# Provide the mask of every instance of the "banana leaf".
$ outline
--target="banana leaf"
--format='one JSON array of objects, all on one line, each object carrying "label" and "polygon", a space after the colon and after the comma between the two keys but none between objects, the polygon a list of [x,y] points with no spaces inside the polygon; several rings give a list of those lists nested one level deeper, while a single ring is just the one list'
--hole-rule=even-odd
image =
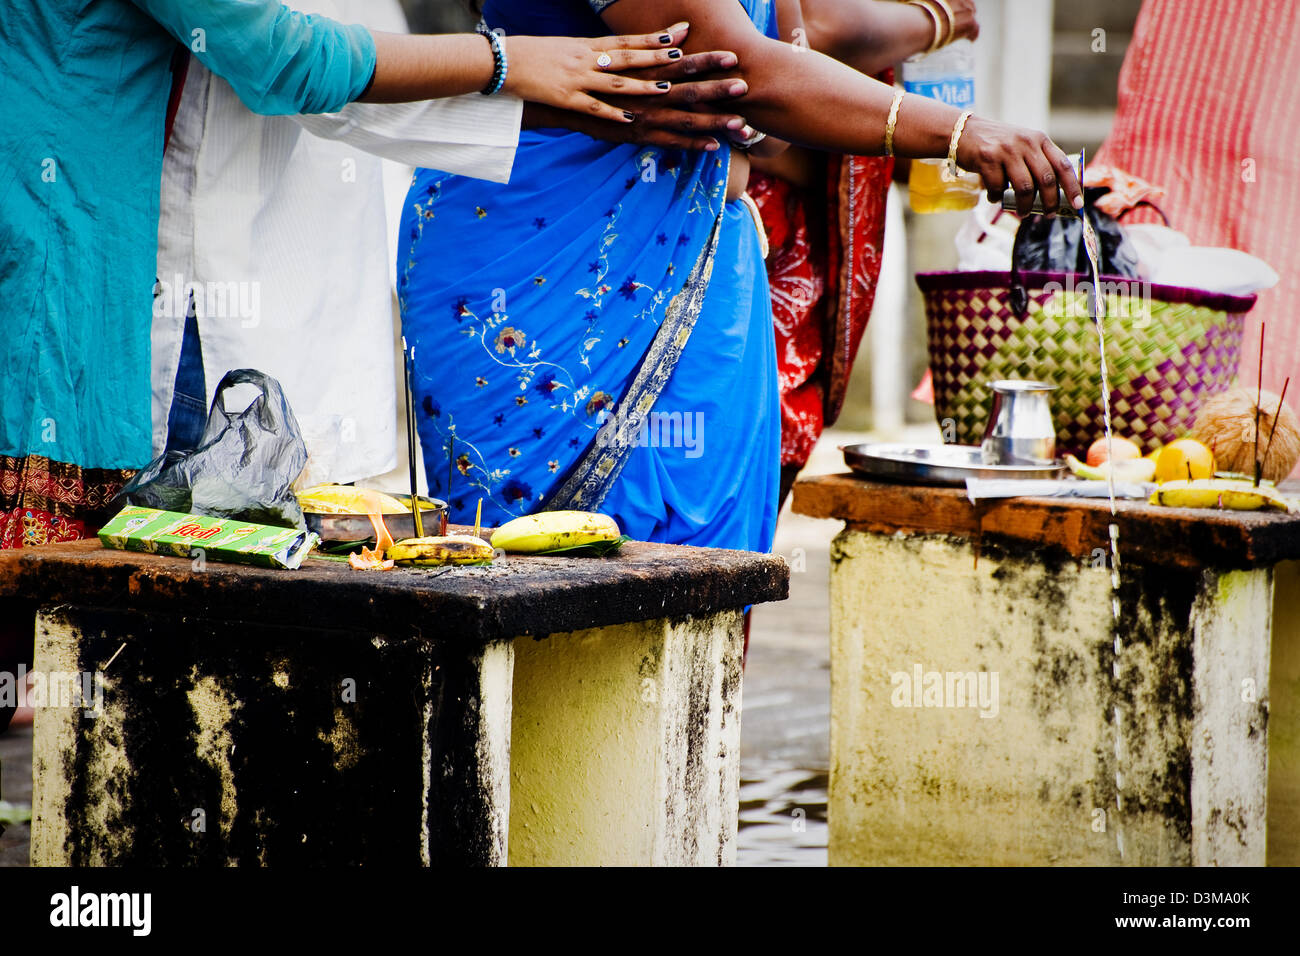
[{"label": "banana leaf", "polygon": [[583,557],[587,556],[604,557],[617,552],[625,542],[632,540],[630,536],[624,535],[616,539],[529,553],[533,555],[548,556],[562,555],[569,557]]}]

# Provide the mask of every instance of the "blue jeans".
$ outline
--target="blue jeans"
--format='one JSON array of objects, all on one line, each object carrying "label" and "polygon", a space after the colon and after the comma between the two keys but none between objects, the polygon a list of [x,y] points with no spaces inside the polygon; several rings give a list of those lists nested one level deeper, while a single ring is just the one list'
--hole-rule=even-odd
[{"label": "blue jeans", "polygon": [[186,452],[195,449],[201,440],[208,416],[205,379],[200,338],[192,300],[188,309],[183,335],[182,349],[176,377],[173,401],[169,412],[166,451]]}]

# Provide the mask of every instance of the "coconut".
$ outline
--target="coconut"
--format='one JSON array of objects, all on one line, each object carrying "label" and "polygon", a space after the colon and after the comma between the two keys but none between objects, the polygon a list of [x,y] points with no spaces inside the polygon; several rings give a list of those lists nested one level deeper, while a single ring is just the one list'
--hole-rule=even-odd
[{"label": "coconut", "polygon": [[[1239,473],[1253,477],[1255,472],[1256,440],[1256,391],[1247,389],[1235,389],[1212,397],[1203,404],[1190,436],[1210,448],[1214,453],[1219,470]],[[1264,391],[1260,393],[1258,455],[1263,457],[1268,450],[1261,477],[1276,482],[1285,479],[1300,460],[1300,417],[1288,406],[1282,406],[1279,414],[1280,397],[1275,393]]]}]

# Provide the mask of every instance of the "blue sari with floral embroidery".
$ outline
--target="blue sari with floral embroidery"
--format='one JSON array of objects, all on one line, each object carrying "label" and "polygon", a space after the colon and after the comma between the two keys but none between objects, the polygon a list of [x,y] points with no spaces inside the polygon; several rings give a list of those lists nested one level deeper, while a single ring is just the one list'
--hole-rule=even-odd
[{"label": "blue sari with floral embroidery", "polygon": [[[405,336],[415,349],[414,394],[430,492],[450,501],[452,521],[471,524],[480,499],[486,527],[549,507],[583,507],[611,514],[636,539],[768,551],[775,531],[780,431],[775,347],[767,283],[755,220],[741,202],[726,203],[728,150],[710,154],[611,144],[559,129],[523,133],[511,183],[498,185],[427,170],[417,171],[404,211],[398,287]],[[609,5],[598,0],[488,2],[484,19],[508,33],[602,35],[609,32],[593,11]],[[573,495],[578,472],[604,444],[625,448],[616,464],[596,462],[583,492]],[[771,0],[740,0],[761,30],[775,34]],[[668,377],[645,395],[645,371],[666,348]],[[630,415],[639,428],[611,431]]]}]

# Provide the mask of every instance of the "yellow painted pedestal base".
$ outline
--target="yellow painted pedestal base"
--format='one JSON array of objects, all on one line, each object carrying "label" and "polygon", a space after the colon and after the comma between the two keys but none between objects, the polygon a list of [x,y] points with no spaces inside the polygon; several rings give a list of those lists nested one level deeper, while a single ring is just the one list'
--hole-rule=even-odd
[{"label": "yellow painted pedestal base", "polygon": [[[935,535],[891,535],[848,530],[832,545],[832,763],[830,785],[830,861],[836,865],[1255,865],[1300,863],[1300,747],[1300,584],[1294,563],[1252,572],[1123,567],[1119,627],[1113,626],[1111,576],[1105,561],[1046,560],[1042,551],[976,553],[967,540]],[[1270,712],[1270,691],[1285,698]]]}]

